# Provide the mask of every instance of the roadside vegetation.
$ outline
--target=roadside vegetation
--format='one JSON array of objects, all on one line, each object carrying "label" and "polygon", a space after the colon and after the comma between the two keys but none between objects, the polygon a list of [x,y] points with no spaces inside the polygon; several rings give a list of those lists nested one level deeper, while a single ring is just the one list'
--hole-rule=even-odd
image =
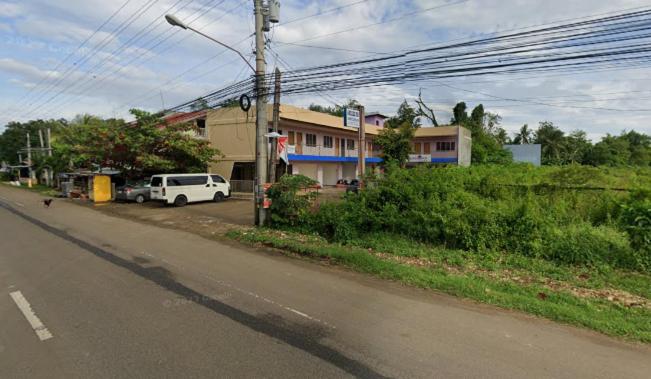
[{"label": "roadside vegetation", "polygon": [[301,176],[285,177],[271,189],[273,230],[232,231],[230,236],[245,242],[262,244],[343,264],[352,268],[409,284],[433,289],[594,329],[607,334],[651,342],[651,195],[651,169],[569,166],[536,168],[527,165],[483,166],[467,168],[452,167],[403,169],[390,165],[382,175],[367,177],[367,188],[357,194],[348,194],[340,201],[320,202],[307,188],[312,184],[310,179]]}]

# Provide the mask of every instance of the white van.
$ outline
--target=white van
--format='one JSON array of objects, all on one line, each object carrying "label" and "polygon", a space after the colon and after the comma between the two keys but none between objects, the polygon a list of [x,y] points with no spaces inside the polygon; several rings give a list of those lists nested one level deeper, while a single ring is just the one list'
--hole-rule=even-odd
[{"label": "white van", "polygon": [[160,201],[178,206],[183,206],[190,202],[211,201],[219,202],[226,198],[230,197],[231,192],[230,183],[219,175],[213,174],[163,174],[151,176],[150,198],[154,201]]}]

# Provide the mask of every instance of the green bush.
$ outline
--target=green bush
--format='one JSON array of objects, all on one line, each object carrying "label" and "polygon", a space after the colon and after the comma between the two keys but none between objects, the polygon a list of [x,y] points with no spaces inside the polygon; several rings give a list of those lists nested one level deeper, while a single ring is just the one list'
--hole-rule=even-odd
[{"label": "green bush", "polygon": [[621,226],[626,232],[629,237],[631,246],[639,251],[641,263],[647,267],[651,266],[651,191],[647,190],[637,190],[630,195],[622,204],[621,209],[622,209],[619,221]]},{"label": "green bush", "polygon": [[576,225],[570,225],[563,227],[553,227],[548,230],[544,240],[544,246],[542,250],[542,257],[551,260],[574,265],[597,265],[605,263],[620,267],[635,269],[639,268],[635,253],[631,247],[625,234],[612,228],[603,226],[595,227],[587,223],[581,223]]},{"label": "green bush", "polygon": [[312,207],[313,201],[316,197],[316,193],[308,189],[318,183],[316,181],[303,175],[284,175],[273,185],[269,188],[267,193],[272,202],[270,207],[271,213],[271,224],[277,226],[298,226]]},{"label": "green bush", "polygon": [[[544,167],[539,169],[529,165],[510,165],[506,166],[474,166],[470,168],[421,166],[411,169],[388,167],[383,176],[367,178],[368,186],[358,194],[346,196],[342,201],[325,204],[311,212],[294,212],[282,220],[302,220],[292,223],[333,241],[346,244],[370,234],[398,235],[411,240],[456,249],[479,252],[499,251],[538,257],[565,264],[586,265],[608,264],[615,267],[642,268],[649,255],[650,222],[648,200],[634,200],[621,205],[627,197],[627,192],[606,190],[611,187],[622,187],[647,181],[651,174],[649,169],[628,177],[616,171],[605,172],[591,167],[574,166],[567,168]],[[592,188],[580,189],[588,184]],[[301,209],[310,209],[304,204]]]}]

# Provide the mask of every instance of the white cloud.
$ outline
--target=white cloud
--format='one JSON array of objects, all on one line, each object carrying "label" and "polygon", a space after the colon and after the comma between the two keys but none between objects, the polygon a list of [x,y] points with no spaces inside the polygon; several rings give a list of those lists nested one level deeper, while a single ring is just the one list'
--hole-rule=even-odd
[{"label": "white cloud", "polygon": [[[144,4],[135,2],[131,3],[55,73],[54,68],[123,3],[98,0],[32,0],[22,2],[0,1],[0,17],[7,18],[9,23],[0,23],[0,33],[9,33],[0,63],[0,77],[9,89],[1,92],[4,104],[14,104],[27,89],[45,78],[55,78],[70,70],[63,81],[49,90],[45,98],[58,91],[66,90],[61,96],[38,112],[38,117],[71,117],[77,112],[124,116],[130,106],[139,106],[154,110],[161,106],[161,91],[167,106],[183,102],[230,83],[244,69],[241,79],[249,73],[234,54],[191,32],[170,27],[160,17],[176,0],[161,0],[119,34],[114,31]],[[358,59],[371,54],[283,45],[273,41],[279,41],[369,52],[390,52],[425,43],[436,44],[459,38],[467,39],[490,33],[647,5],[643,0],[551,0],[547,1],[513,0],[471,0],[457,4],[457,0],[374,0],[360,3],[341,10],[283,25],[282,22],[351,4],[351,0],[284,0],[280,24],[270,35],[272,49],[294,68]],[[432,104],[441,123],[449,122],[451,109],[457,101],[466,101],[470,108],[481,102],[488,110],[501,113],[505,127],[512,132],[525,123],[534,126],[541,120],[551,120],[567,131],[582,127],[592,137],[634,128],[651,134],[651,125],[647,124],[648,113],[610,111],[582,108],[580,106],[625,109],[651,108],[651,92],[632,95],[626,91],[645,91],[649,84],[648,71],[644,68],[560,76],[529,74],[451,79],[444,82],[471,92],[456,90],[427,81],[381,87],[284,97],[283,101],[306,106],[312,103],[344,102],[347,98],[357,98],[365,104],[368,111],[394,112],[403,99],[413,99],[422,88],[424,98]],[[193,26],[226,43],[233,44],[251,34],[252,12],[250,1],[238,8],[236,1],[227,1],[194,22]],[[190,20],[214,3],[182,2],[171,11],[183,19]],[[426,11],[395,21],[343,33],[339,31],[393,19],[417,9],[425,9],[448,3],[447,7]],[[250,38],[236,47],[248,57],[252,53]],[[82,60],[106,39],[109,43],[84,64]],[[277,64],[286,70],[270,51],[266,59],[271,70]],[[521,99],[530,102],[516,102],[501,100],[480,93],[507,99]],[[123,49],[119,46],[132,39],[137,42]],[[539,102],[561,105],[565,108],[534,104]],[[44,89],[39,85],[33,92],[39,96]],[[134,104],[123,103],[135,97]],[[140,58],[120,69],[141,54]],[[207,58],[222,53],[211,61]],[[118,70],[120,74],[106,76]]]},{"label": "white cloud", "polygon": [[16,17],[23,14],[24,10],[19,3],[8,2],[2,1],[4,2],[0,2],[0,17],[5,18],[11,18]]}]

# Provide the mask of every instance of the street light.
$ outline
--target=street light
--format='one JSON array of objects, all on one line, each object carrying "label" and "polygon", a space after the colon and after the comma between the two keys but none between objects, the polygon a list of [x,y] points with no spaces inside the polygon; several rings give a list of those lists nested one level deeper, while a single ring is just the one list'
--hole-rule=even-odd
[{"label": "street light", "polygon": [[255,74],[256,84],[256,182],[254,201],[255,215],[256,225],[261,226],[265,224],[266,216],[266,211],[263,206],[264,192],[263,185],[267,179],[267,144],[264,135],[267,131],[266,98],[264,82],[266,67],[264,59],[264,17],[273,18],[273,22],[277,22],[280,3],[276,0],[271,0],[272,7],[265,7],[262,0],[254,0],[256,56],[256,67],[254,68],[242,54],[237,50],[189,26],[173,15],[167,14],[165,18],[169,24],[190,30],[209,39],[214,42],[236,53],[242,58]]},{"label": "street light", "polygon": [[255,68],[251,65],[247,59],[236,49],[221,42],[199,31],[184,23],[177,17],[171,14],[166,14],[165,18],[170,25],[181,27],[179,28],[190,30],[205,37],[218,44],[238,54],[245,62],[251,69],[254,73],[256,72]]}]

